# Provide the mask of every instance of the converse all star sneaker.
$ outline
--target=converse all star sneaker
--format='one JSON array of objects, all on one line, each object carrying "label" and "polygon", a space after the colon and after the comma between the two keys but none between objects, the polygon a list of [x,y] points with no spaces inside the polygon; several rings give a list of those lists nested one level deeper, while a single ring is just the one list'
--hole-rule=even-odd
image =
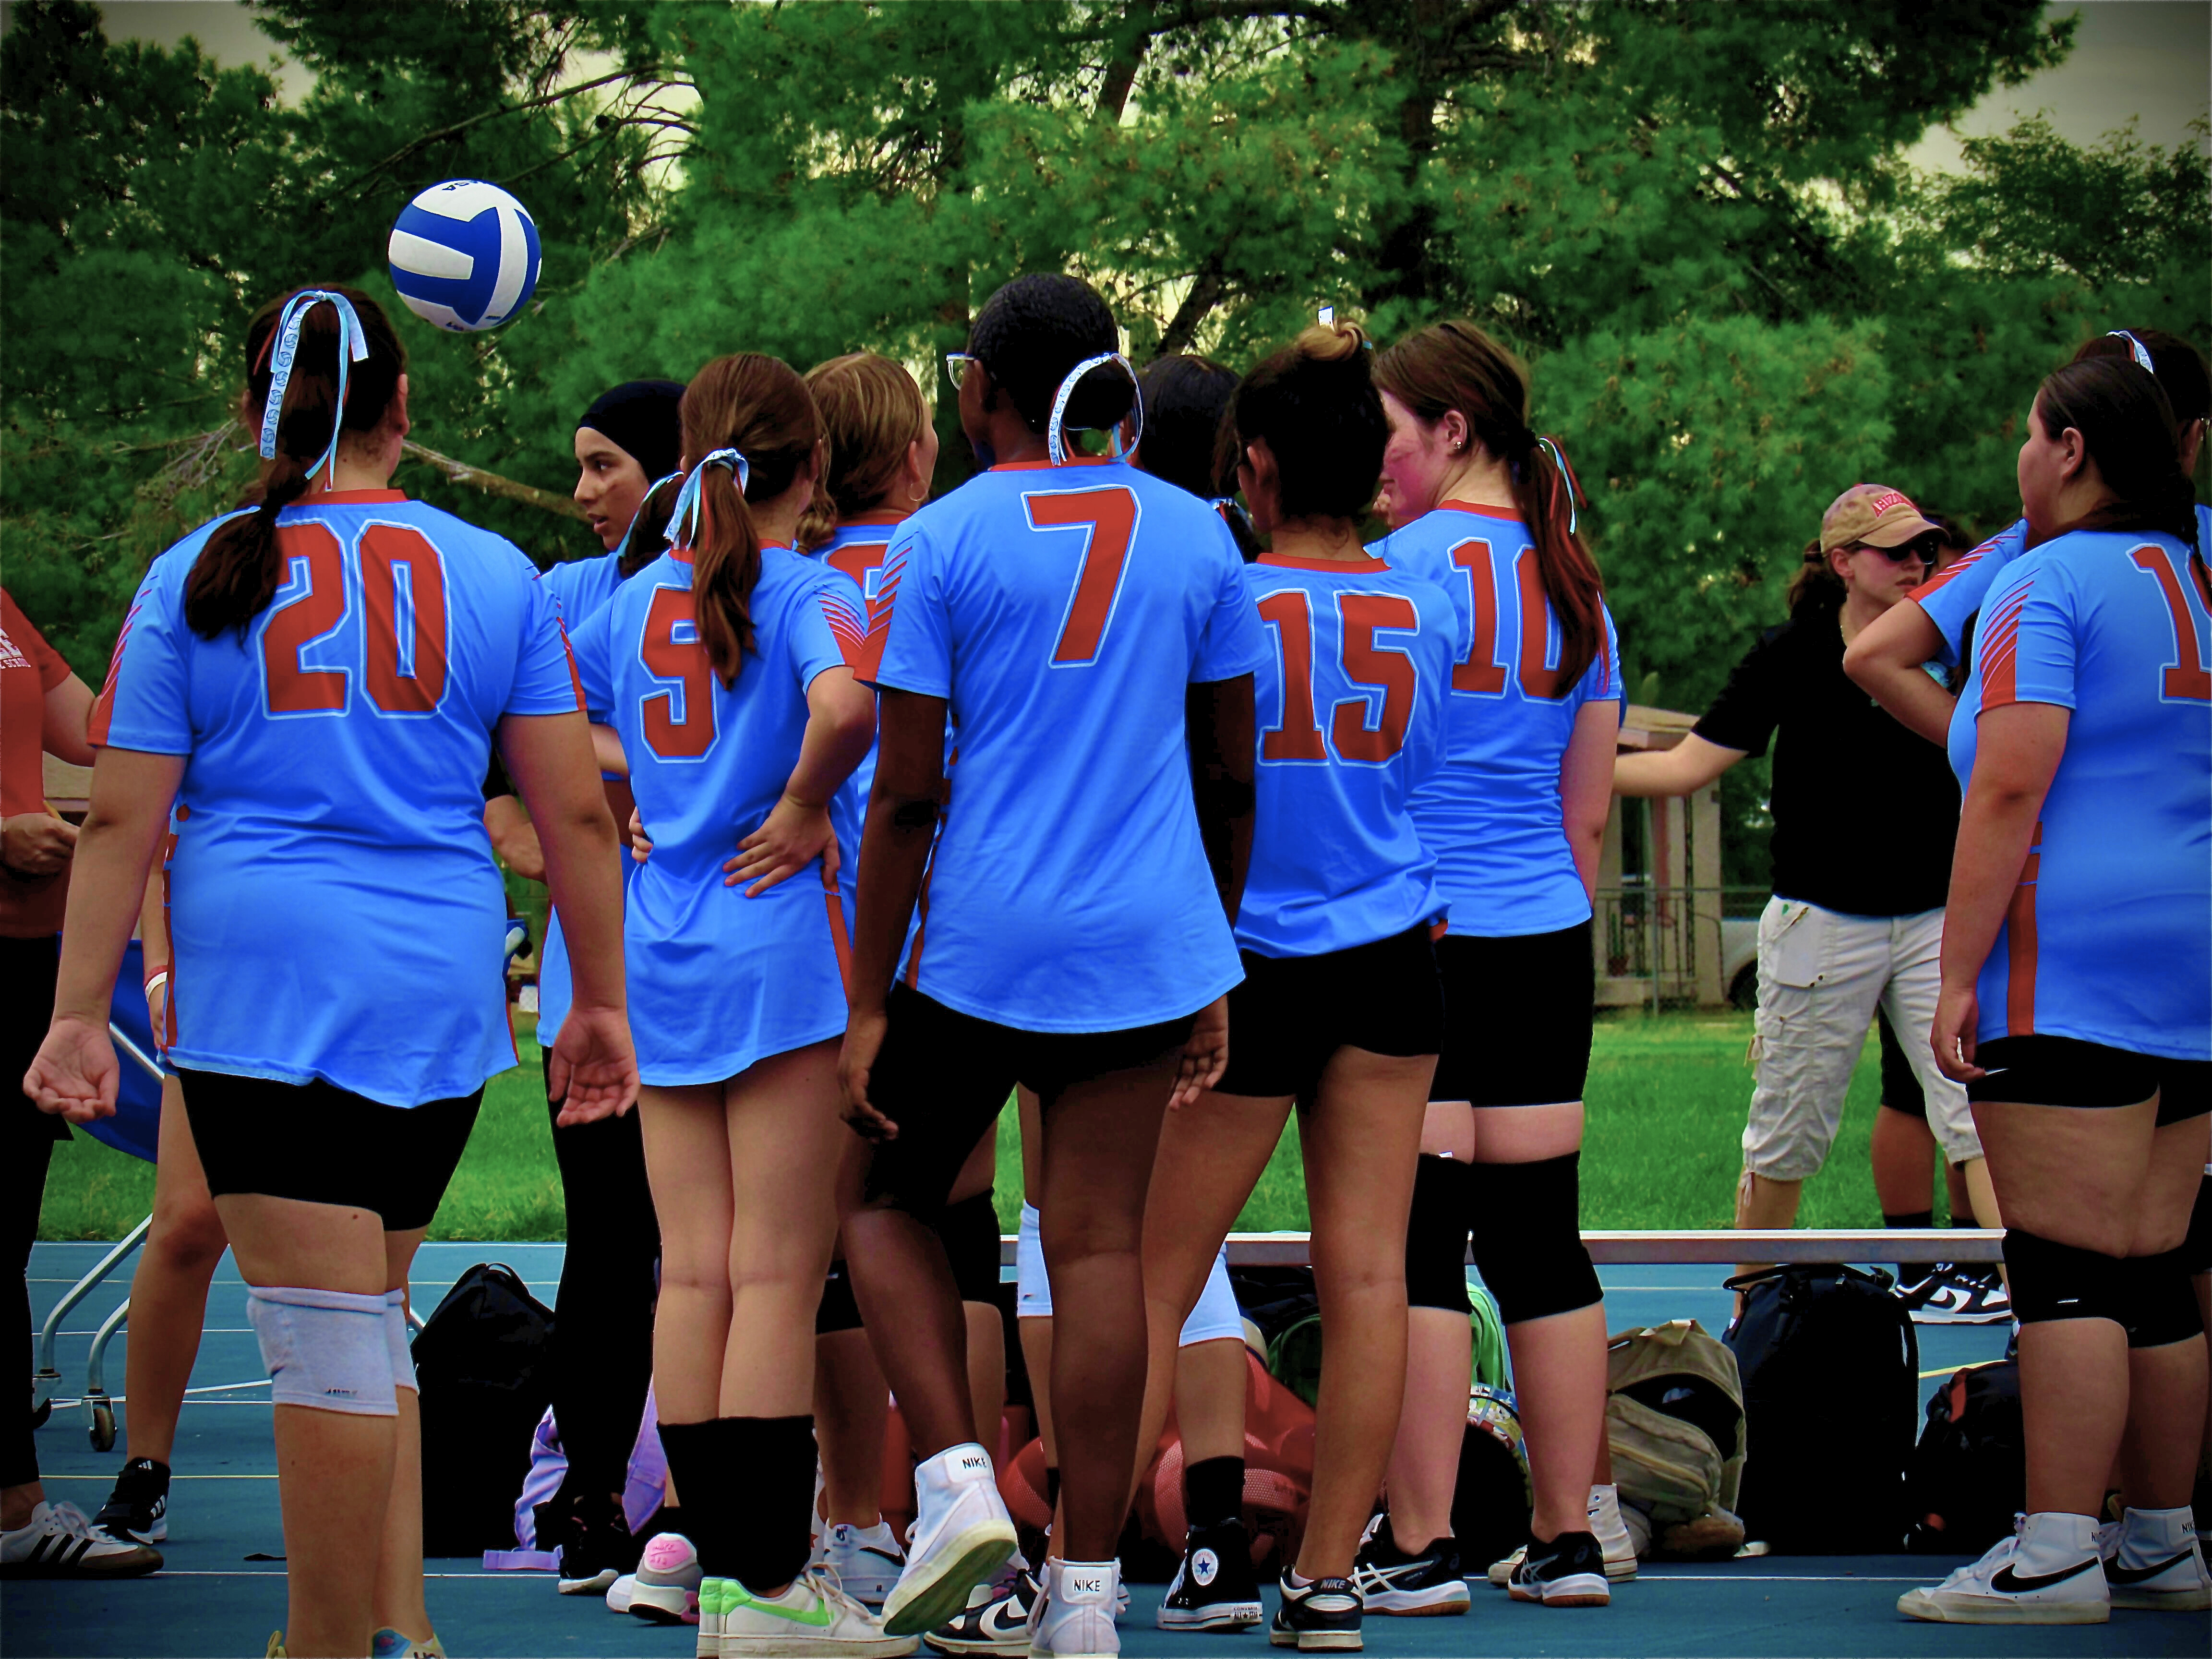
[{"label": "converse all star sneaker", "polygon": [[918,1511],[903,1567],[883,1603],[883,1625],[894,1636],[920,1635],[952,1620],[964,1609],[970,1590],[990,1579],[1011,1556],[1017,1544],[1016,1529],[997,1489],[991,1456],[981,1443],[969,1443],[947,1449],[916,1466]]},{"label": "converse all star sneaker", "polygon": [[905,1555],[890,1523],[880,1521],[872,1527],[860,1528],[840,1522],[829,1525],[819,1541],[817,1564],[835,1572],[843,1590],[865,1605],[880,1608],[905,1565]]},{"label": "converse all star sneaker", "polygon": [[2100,1528],[2099,1547],[2112,1607],[2126,1609],[2202,1612],[2212,1608],[2212,1574],[2208,1572],[2189,1507],[2154,1510],[2129,1508],[2121,1521]]},{"label": "converse all star sneaker", "polygon": [[841,1659],[897,1659],[917,1650],[916,1638],[888,1636],[877,1619],[826,1577],[810,1568],[776,1596],[758,1595],[735,1579],[708,1579],[704,1583],[720,1587],[714,1597],[720,1626],[716,1638],[715,1659],[781,1659],[785,1656],[837,1656]]},{"label": "converse all star sneaker", "polygon": [[1940,1584],[1907,1591],[1897,1602],[1898,1611],[1909,1617],[1929,1621],[1989,1625],[2072,1625],[2107,1623],[2112,1604],[2098,1547],[2098,1522],[2091,1516],[2047,1511],[2021,1517],[2014,1535],[1992,1547],[1979,1560],[1956,1570]]},{"label": "converse all star sneaker", "polygon": [[1237,1631],[1258,1626],[1265,1616],[1251,1561],[1249,1540],[1241,1518],[1233,1517],[1214,1525],[1188,1529],[1185,1553],[1155,1618],[1161,1629],[1198,1631]]},{"label": "converse all star sneaker", "polygon": [[1046,1563],[1042,1613],[1036,1617],[1030,1652],[1038,1659],[1115,1659],[1121,1650],[1114,1615],[1120,1589],[1120,1562],[1080,1563],[1048,1559]]}]

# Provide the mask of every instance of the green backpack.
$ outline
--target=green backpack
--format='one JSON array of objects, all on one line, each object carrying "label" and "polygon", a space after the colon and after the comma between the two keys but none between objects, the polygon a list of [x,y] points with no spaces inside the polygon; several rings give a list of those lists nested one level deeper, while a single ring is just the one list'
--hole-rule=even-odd
[{"label": "green backpack", "polygon": [[[1310,1406],[1316,1404],[1322,1360],[1322,1334],[1317,1304],[1279,1328],[1267,1344],[1266,1364],[1269,1372]],[[1500,1391],[1510,1390],[1510,1370],[1502,1318],[1492,1298],[1482,1286],[1469,1279],[1473,1347],[1470,1383]]]}]

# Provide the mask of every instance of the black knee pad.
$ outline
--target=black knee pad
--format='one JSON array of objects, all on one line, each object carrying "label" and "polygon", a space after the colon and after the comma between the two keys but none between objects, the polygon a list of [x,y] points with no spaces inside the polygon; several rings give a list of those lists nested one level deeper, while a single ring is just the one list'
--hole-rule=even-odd
[{"label": "black knee pad", "polygon": [[1000,1279],[1000,1234],[991,1194],[987,1191],[945,1206],[937,1224],[963,1303],[995,1304]]},{"label": "black knee pad", "polygon": [[1578,1231],[1578,1152],[1550,1159],[1518,1164],[1470,1165],[1469,1214],[1474,1262],[1508,1325],[1588,1308],[1602,1301],[1601,1288]]},{"label": "black knee pad", "polygon": [[2017,1227],[2007,1228],[2002,1247],[2014,1315],[2024,1324],[2077,1319],[2106,1319],[2127,1328],[2134,1310],[2130,1264],[2122,1259],[2053,1241]]},{"label": "black knee pad", "polygon": [[2147,1349],[2191,1340],[2203,1335],[2204,1328],[2195,1293],[2185,1251],[2179,1249],[2156,1255],[2130,1260],[2127,1264],[2136,1305],[2126,1328],[2130,1349]]},{"label": "black knee pad", "polygon": [[1469,1165],[1455,1158],[1425,1154],[1418,1158],[1416,1179],[1408,1219],[1406,1259],[1407,1296],[1409,1306],[1438,1308],[1468,1316],[1473,1312],[1465,1275],[1468,1231]]}]

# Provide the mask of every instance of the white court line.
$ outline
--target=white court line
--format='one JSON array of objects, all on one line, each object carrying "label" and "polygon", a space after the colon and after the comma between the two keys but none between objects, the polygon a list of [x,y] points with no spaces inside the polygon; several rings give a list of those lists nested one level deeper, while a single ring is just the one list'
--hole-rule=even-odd
[{"label": "white court line", "polygon": [[[172,1481],[183,1480],[276,1480],[279,1477],[275,1474],[173,1474],[169,1477]],[[105,1474],[56,1474],[42,1473],[41,1482],[62,1480],[106,1481],[112,1478]]]}]

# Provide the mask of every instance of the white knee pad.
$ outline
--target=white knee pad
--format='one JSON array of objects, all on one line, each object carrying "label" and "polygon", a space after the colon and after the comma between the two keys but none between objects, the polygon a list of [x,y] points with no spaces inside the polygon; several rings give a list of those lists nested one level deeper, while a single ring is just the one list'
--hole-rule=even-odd
[{"label": "white knee pad", "polygon": [[406,1310],[406,1292],[400,1288],[386,1292],[385,1330],[394,1388],[420,1391],[411,1354],[411,1340]]},{"label": "white knee pad", "polygon": [[1243,1318],[1230,1283],[1225,1244],[1218,1254],[1199,1299],[1180,1332],[1178,1346],[1188,1346],[1206,1341],[1230,1339],[1243,1340],[1245,1334]]},{"label": "white knee pad", "polygon": [[392,1417],[397,1414],[392,1352],[386,1332],[387,1297],[382,1293],[365,1295],[307,1287],[248,1287],[247,1316],[272,1382],[274,1403],[351,1414]]},{"label": "white knee pad", "polygon": [[1017,1241],[1018,1317],[1050,1317],[1053,1313],[1052,1295],[1042,1249],[1039,1211],[1033,1206],[1024,1202],[1021,1212]]}]

